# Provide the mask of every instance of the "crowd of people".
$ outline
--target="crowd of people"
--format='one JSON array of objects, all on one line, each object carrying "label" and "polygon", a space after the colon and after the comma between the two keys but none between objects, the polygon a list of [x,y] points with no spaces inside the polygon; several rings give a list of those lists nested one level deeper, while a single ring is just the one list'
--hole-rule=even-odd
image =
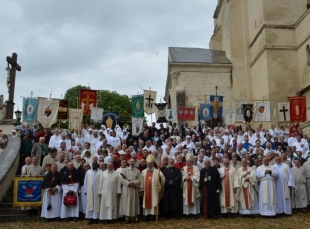
[{"label": "crowd of people", "polygon": [[148,221],[158,220],[158,216],[168,219],[172,217],[198,218],[201,214],[204,218],[235,217],[239,214],[245,217],[266,216],[289,216],[298,210],[306,213],[310,200],[310,173],[309,148],[310,138],[294,125],[289,129],[282,128],[278,130],[275,126],[266,131],[261,124],[254,131],[249,124],[243,131],[241,127],[224,126],[220,123],[213,129],[206,124],[201,127],[194,126],[190,128],[186,122],[178,127],[176,123],[164,129],[162,123],[158,129],[153,122],[151,127],[145,124],[142,131],[137,138],[133,138],[127,129],[122,130],[118,124],[113,130],[103,125],[97,130],[87,124],[82,129],[69,133],[55,129],[52,134],[46,130],[34,132],[24,125],[19,135],[22,139],[21,152],[26,164],[22,167],[22,176],[44,176],[43,184],[44,194],[41,216],[48,221],[62,219],[67,220],[72,219],[76,221],[81,216],[89,220],[90,225],[102,220],[111,224],[116,218],[123,218],[126,223],[137,222],[140,214]]}]

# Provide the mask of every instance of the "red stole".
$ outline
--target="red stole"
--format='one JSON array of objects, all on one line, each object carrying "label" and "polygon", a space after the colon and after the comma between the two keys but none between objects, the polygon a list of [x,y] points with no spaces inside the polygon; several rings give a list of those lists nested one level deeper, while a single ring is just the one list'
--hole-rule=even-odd
[{"label": "red stole", "polygon": [[153,171],[146,170],[145,187],[144,193],[145,197],[145,208],[149,209],[152,208],[153,204],[152,206],[152,181]]},{"label": "red stole", "polygon": [[229,208],[230,206],[230,184],[229,173],[229,169],[226,169],[224,168],[225,179],[224,180],[225,196],[225,204],[226,208]]},{"label": "red stole", "polygon": [[[191,180],[189,181],[187,181],[187,192],[188,204],[190,205],[194,205],[193,200],[192,191],[193,193],[193,184]],[[189,168],[187,166],[187,174],[190,173],[193,175],[193,167]]]}]

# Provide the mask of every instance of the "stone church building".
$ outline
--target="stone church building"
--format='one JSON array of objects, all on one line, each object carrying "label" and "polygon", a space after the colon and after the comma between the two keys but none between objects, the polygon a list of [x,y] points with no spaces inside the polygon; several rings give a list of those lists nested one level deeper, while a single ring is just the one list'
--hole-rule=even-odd
[{"label": "stone church building", "polygon": [[[214,95],[216,91],[214,86],[218,87],[217,93],[224,96],[223,109],[234,108],[235,100],[245,100],[251,103],[258,100],[270,100],[271,108],[271,122],[262,123],[265,127],[269,127],[273,123],[277,124],[277,115],[274,115],[273,109],[277,106],[278,101],[286,101],[288,96],[303,95],[307,97],[307,113],[309,118],[310,112],[310,0],[219,0],[214,13],[214,31],[209,44],[209,49],[195,48],[170,47],[168,57],[168,71],[166,85],[165,98],[169,108],[175,108],[179,105],[178,94],[183,95],[185,106],[195,106],[198,113],[199,103],[209,102],[209,95]],[[252,121],[252,126],[256,127],[259,123]],[[197,123],[197,119],[188,124],[193,125]]]}]

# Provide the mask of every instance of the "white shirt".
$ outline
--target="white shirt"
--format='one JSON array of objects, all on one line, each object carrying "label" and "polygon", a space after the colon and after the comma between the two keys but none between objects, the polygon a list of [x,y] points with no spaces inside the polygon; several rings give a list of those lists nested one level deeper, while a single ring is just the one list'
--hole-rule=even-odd
[{"label": "white shirt", "polygon": [[52,136],[51,136],[48,147],[51,148],[55,148],[53,147],[57,148],[58,146],[58,141],[61,140],[61,136],[60,135],[56,136],[55,134]]},{"label": "white shirt", "polygon": [[288,144],[288,146],[293,146],[293,144],[297,141],[296,137],[289,137],[287,142]]}]

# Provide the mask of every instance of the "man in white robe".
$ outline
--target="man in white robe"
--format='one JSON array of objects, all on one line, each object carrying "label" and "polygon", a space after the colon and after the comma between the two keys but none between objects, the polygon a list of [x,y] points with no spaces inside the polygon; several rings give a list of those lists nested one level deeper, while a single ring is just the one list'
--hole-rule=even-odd
[{"label": "man in white robe", "polygon": [[[125,160],[121,160],[121,167],[117,168],[116,171],[117,172],[120,174],[120,179],[121,191],[123,187],[123,180],[121,174],[123,174],[127,168],[127,161]],[[121,196],[118,196],[117,199],[118,216],[118,218],[120,218],[124,216],[119,213],[120,211],[120,202]]]},{"label": "man in white robe", "polygon": [[310,205],[310,160],[306,161],[303,165],[304,170],[305,168],[306,183],[307,197],[308,205]]},{"label": "man in white robe", "polygon": [[293,189],[293,193],[292,198],[293,196],[292,203],[292,208],[294,209],[294,213],[296,213],[298,209],[302,209],[302,211],[306,213],[307,212],[306,208],[308,203],[307,196],[306,185],[306,181],[305,170],[301,165],[300,161],[297,158],[294,163],[295,163],[295,168],[294,166],[291,170],[295,186]]},{"label": "man in white robe", "polygon": [[220,200],[221,212],[225,218],[226,216],[227,218],[227,213],[231,213],[231,217],[235,217],[235,213],[239,212],[238,211],[238,204],[236,200],[236,196],[237,190],[239,187],[236,176],[236,171],[235,167],[231,167],[229,161],[226,157],[223,161],[224,167],[223,167],[218,170],[222,181],[222,189],[220,193]]},{"label": "man in white robe", "polygon": [[118,172],[114,171],[113,165],[112,161],[107,164],[107,170],[102,173],[100,177],[100,180],[98,188],[99,188],[98,192],[101,197],[100,208],[100,212],[99,216],[100,220],[106,220],[107,225],[108,224],[112,223],[112,219],[117,219],[117,198],[121,193],[120,180]]},{"label": "man in white robe", "polygon": [[244,158],[240,161],[242,162],[242,167],[237,170],[236,175],[237,180],[239,184],[238,185],[240,188],[237,193],[238,194],[237,199],[239,202],[239,213],[242,215],[250,215],[253,217],[257,214],[259,213],[258,202],[258,198],[257,193],[255,189],[256,181],[257,181],[256,176],[256,170],[253,169],[246,164],[248,164],[248,160]]},{"label": "man in white robe", "polygon": [[187,219],[188,219],[191,214],[194,215],[194,219],[198,219],[198,215],[200,212],[200,194],[199,187],[200,175],[200,171],[198,167],[197,166],[193,166],[194,158],[194,157],[191,153],[187,153],[186,158],[186,163],[187,165],[181,169],[182,174],[183,200],[183,214],[185,214]]},{"label": "man in white robe", "polygon": [[60,177],[60,175],[57,170],[57,165],[53,164],[51,167],[51,172],[45,175],[43,182],[42,190],[43,188],[44,190],[44,194],[42,208],[41,213],[41,217],[46,218],[47,223],[48,222],[53,219],[59,220],[61,210],[62,196],[62,190],[61,186],[58,185]]},{"label": "man in white robe", "polygon": [[291,171],[288,165],[282,163],[281,157],[279,156],[275,157],[276,164],[272,166],[278,171],[278,177],[275,182],[276,187],[277,205],[277,214],[286,215],[290,215],[292,214],[291,195],[291,188],[294,187],[294,184]]},{"label": "man in white robe", "polygon": [[256,175],[258,180],[259,180],[260,185],[259,186],[259,213],[263,216],[275,216],[277,212],[277,203],[276,192],[275,181],[278,177],[278,171],[271,165],[269,165],[269,158],[264,156],[263,161],[263,165],[259,166],[256,171]]},{"label": "man in white robe", "polygon": [[100,197],[98,194],[98,187],[101,176],[102,171],[97,167],[99,166],[97,162],[93,162],[92,165],[92,169],[88,170],[85,175],[84,182],[83,190],[83,194],[87,196],[87,203],[85,219],[90,219],[88,223],[89,224],[96,224],[98,223],[99,215],[99,211]]},{"label": "man in white robe", "polygon": [[139,194],[139,189],[141,181],[140,178],[140,171],[136,168],[135,167],[135,163],[136,163],[134,159],[130,159],[129,163],[129,167],[122,171],[121,176],[122,184],[123,184],[121,196],[120,201],[120,214],[124,215],[125,217],[126,223],[129,223],[129,219],[130,220],[137,222],[137,217],[140,213]]},{"label": "man in white robe", "polygon": [[148,155],[146,159],[147,164],[147,168],[142,171],[141,173],[140,196],[143,196],[143,213],[145,217],[145,221],[154,220],[153,216],[158,214],[158,205],[163,195],[165,181],[165,177],[164,176],[160,170],[154,168],[154,159],[152,155]]}]

